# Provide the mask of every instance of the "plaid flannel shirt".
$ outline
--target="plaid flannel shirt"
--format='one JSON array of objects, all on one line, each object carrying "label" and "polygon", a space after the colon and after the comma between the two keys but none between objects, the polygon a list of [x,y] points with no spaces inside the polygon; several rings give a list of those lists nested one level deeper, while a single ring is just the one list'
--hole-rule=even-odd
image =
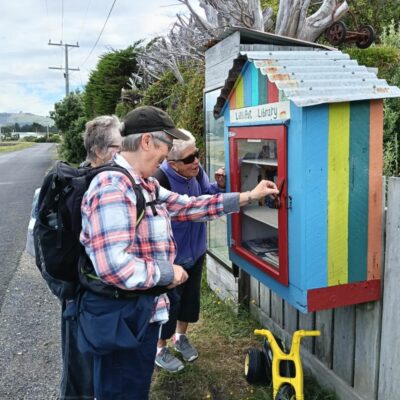
[{"label": "plaid flannel shirt", "polygon": [[[97,274],[104,282],[128,290],[144,290],[157,286],[167,285],[173,281],[173,264],[176,254],[176,246],[173,236],[170,220],[183,221],[204,221],[217,218],[225,214],[239,211],[239,197],[237,193],[210,195],[191,197],[174,193],[162,188],[154,178],[142,179],[121,155],[115,155],[115,162],[128,170],[136,182],[141,185],[146,202],[156,201],[156,186],[160,187],[156,205],[156,216],[150,206],[146,207],[144,217],[140,224],[136,227],[136,197],[129,180],[124,174],[113,171],[106,171],[99,174],[93,179],[82,201],[82,229],[80,240],[92,262]],[[167,322],[169,303],[166,294],[155,297],[154,312],[150,322]]]}]

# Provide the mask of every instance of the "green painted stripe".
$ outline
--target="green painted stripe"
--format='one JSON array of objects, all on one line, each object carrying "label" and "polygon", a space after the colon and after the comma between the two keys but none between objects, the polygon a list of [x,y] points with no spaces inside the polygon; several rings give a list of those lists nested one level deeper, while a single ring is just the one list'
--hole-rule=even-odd
[{"label": "green painted stripe", "polygon": [[348,212],[349,190],[349,128],[350,108],[349,103],[335,103],[329,105],[329,127],[328,150],[328,252],[327,256],[328,260],[328,286],[348,283]]},{"label": "green painted stripe", "polygon": [[267,91],[267,79],[266,75],[262,75],[259,69],[258,70],[258,85],[259,101],[259,105],[266,104],[267,104],[267,98],[268,100]]},{"label": "green painted stripe", "polygon": [[259,79],[259,71],[254,65],[254,63],[251,63],[251,75],[252,95],[252,106],[257,106],[259,103],[259,89],[258,85]]},{"label": "green painted stripe", "polygon": [[348,249],[349,253],[348,278],[348,282],[355,282],[367,280],[368,229],[368,208],[369,186],[369,146],[370,124],[370,106],[368,101],[362,102],[352,102],[350,108],[350,141],[349,202]]}]

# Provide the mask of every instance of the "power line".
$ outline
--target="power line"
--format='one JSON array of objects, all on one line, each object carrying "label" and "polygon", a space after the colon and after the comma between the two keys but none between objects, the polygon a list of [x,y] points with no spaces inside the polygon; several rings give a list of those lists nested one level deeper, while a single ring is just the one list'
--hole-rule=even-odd
[{"label": "power line", "polygon": [[97,45],[103,32],[108,21],[112,11],[116,2],[116,0],[114,0],[112,5],[108,14],[105,22],[95,43],[92,48],[88,55],[81,65],[82,66],[85,64],[93,52]]},{"label": "power line", "polygon": [[61,43],[63,39],[63,29],[64,13],[64,4],[63,0],[61,0]]}]

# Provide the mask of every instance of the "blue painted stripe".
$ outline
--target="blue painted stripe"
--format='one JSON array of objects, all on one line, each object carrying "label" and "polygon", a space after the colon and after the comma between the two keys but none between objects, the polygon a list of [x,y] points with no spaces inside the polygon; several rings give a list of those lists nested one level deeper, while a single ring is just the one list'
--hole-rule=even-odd
[{"label": "blue painted stripe", "polygon": [[302,268],[303,278],[303,287],[308,289],[328,287],[327,253],[328,205],[328,148],[329,126],[329,109],[327,105],[317,106],[304,108],[303,128],[302,135],[304,139],[303,143],[304,155],[303,163],[297,165],[306,165],[306,168],[300,168],[303,175],[302,180],[302,190],[299,194],[299,201],[304,212],[303,218],[305,225],[304,235],[305,239],[303,250],[307,256]]},{"label": "blue painted stripe", "polygon": [[247,63],[243,72],[244,98],[244,107],[250,107],[252,104],[252,74],[251,69],[252,63]]}]

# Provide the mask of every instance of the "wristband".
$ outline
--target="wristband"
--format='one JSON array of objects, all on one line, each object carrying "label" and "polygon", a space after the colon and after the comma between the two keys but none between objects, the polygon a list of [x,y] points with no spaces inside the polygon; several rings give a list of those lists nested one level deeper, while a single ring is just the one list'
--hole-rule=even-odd
[{"label": "wristband", "polygon": [[251,191],[248,192],[248,196],[247,200],[248,204],[251,204],[253,200],[253,198],[251,196]]}]

